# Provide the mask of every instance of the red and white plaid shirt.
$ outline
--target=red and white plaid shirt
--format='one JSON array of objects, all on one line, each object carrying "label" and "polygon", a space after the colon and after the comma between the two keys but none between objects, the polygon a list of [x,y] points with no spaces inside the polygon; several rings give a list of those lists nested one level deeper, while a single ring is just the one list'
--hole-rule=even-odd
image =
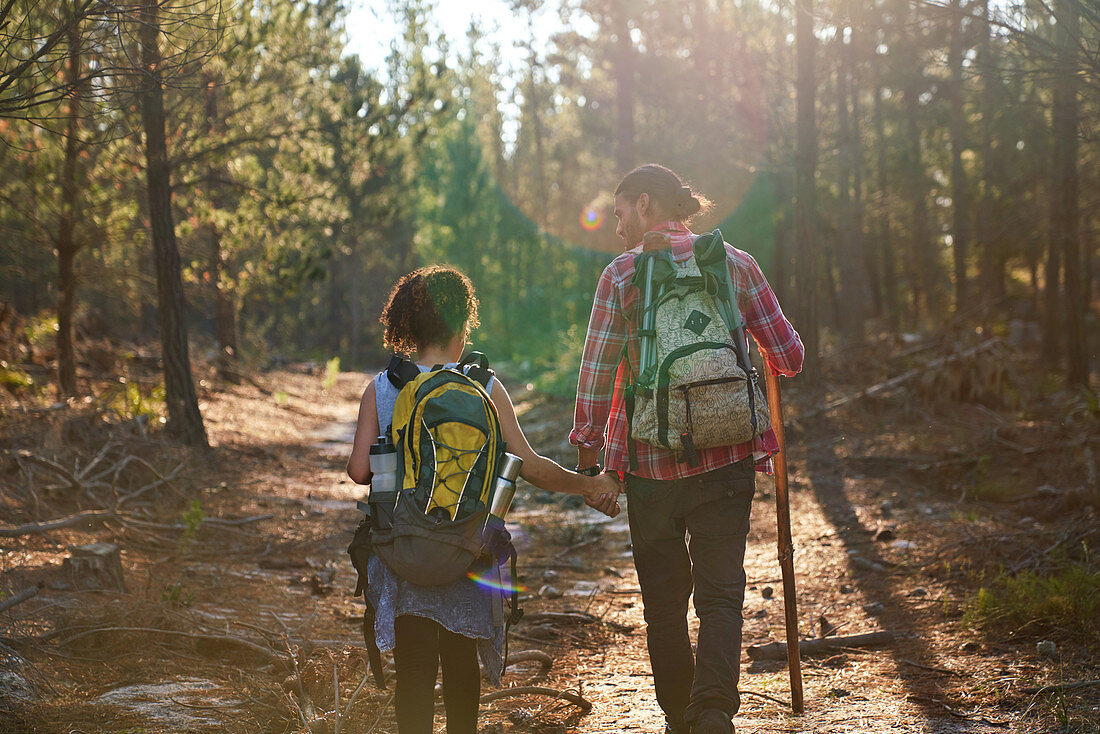
[{"label": "red and white plaid shirt", "polygon": [[[624,348],[633,374],[638,374],[639,344],[633,319],[638,291],[631,283],[634,272],[634,258],[641,250],[641,244],[614,259],[603,271],[597,287],[580,368],[574,427],[570,435],[571,444],[591,449],[605,448],[605,465],[608,470],[628,471],[627,423],[622,393],[629,375],[617,374]],[[775,296],[752,255],[725,244],[735,292],[745,322],[771,370],[790,377],[801,370],[805,349],[797,333],[783,314]],[[772,456],[779,447],[771,428],[754,441],[743,444],[697,450],[700,464],[693,467],[679,461],[675,452],[634,441],[638,464],[632,474],[653,479],[676,479],[710,471],[741,460],[754,453],[760,458]],[[673,260],[680,264],[689,257],[696,236],[682,223],[669,221],[652,228],[670,235]],[[770,472],[770,462],[761,462],[757,469]]]}]

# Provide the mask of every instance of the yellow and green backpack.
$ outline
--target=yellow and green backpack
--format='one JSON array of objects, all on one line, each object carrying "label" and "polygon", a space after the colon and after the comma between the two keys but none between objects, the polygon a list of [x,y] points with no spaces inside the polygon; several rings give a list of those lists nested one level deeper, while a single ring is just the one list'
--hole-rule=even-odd
[{"label": "yellow and green backpack", "polygon": [[373,549],[392,570],[413,584],[429,586],[448,583],[466,575],[479,560],[486,560],[484,529],[505,446],[497,413],[487,391],[492,375],[484,355],[475,352],[453,368],[440,367],[423,373],[391,364],[388,374],[391,381],[400,388],[388,432],[397,449],[398,494],[391,528],[373,533]]}]

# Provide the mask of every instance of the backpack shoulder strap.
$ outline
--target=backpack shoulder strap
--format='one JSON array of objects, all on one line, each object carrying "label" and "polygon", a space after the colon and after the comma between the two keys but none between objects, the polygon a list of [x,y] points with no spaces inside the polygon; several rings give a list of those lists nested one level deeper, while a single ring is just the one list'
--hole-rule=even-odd
[{"label": "backpack shoulder strap", "polygon": [[420,370],[410,361],[402,358],[396,355],[393,355],[386,370],[387,377],[392,385],[399,390],[409,383],[417,378],[420,374]]},{"label": "backpack shoulder strap", "polygon": [[743,324],[736,300],[724,240],[720,230],[716,229],[711,232],[698,236],[693,244],[693,253],[697,265],[707,285],[707,290],[718,299],[721,314],[730,333],[736,332]]},{"label": "backpack shoulder strap", "polygon": [[490,382],[495,373],[489,366],[488,358],[481,352],[474,351],[466,355],[457,365],[457,369],[478,383],[487,390]]}]

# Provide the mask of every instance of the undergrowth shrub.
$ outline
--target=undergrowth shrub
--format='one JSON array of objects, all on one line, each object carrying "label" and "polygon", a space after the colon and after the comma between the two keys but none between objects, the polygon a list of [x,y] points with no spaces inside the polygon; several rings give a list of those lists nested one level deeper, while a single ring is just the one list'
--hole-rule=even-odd
[{"label": "undergrowth shrub", "polygon": [[1050,572],[1039,572],[1029,569],[1015,574],[1001,573],[980,588],[967,604],[964,623],[994,632],[1009,632],[1020,635],[1037,635],[1057,631],[1065,631],[1090,636],[1100,632],[1100,572],[1093,568],[1087,558],[1083,561],[1074,561]]}]

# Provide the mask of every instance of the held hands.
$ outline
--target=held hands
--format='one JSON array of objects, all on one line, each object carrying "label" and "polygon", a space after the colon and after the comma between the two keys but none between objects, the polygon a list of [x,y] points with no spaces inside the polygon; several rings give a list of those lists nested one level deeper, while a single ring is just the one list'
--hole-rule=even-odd
[{"label": "held hands", "polygon": [[616,472],[606,472],[588,480],[591,488],[586,487],[584,493],[584,500],[587,505],[613,518],[619,514],[620,510],[617,498],[622,489]]}]

